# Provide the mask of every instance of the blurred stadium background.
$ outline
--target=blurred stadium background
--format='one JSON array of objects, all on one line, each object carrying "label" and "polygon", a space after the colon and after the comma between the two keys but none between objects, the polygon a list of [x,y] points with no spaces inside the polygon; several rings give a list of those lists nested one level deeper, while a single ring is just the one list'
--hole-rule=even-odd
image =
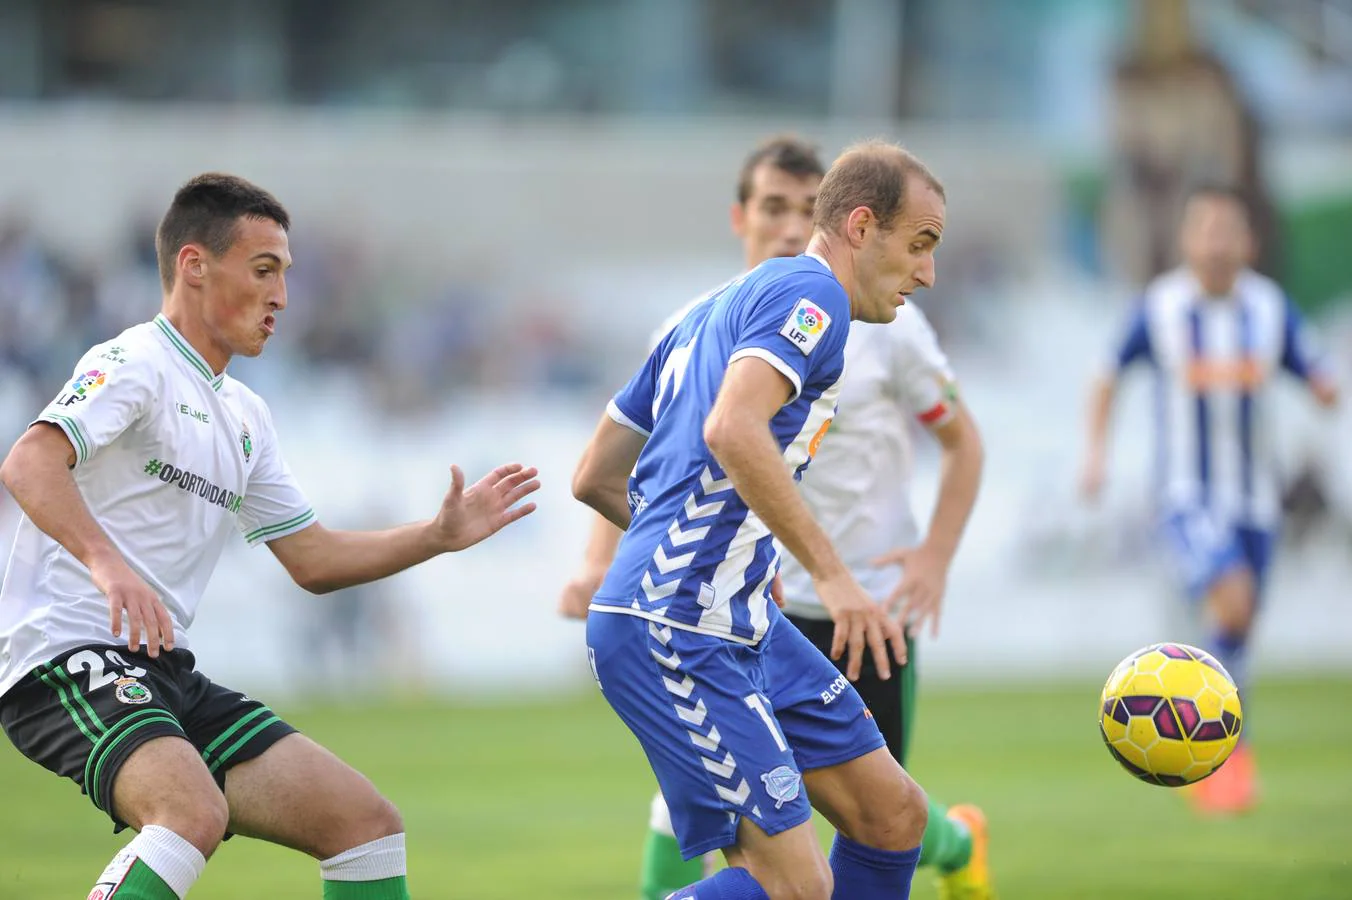
[{"label": "blurred stadium background", "polygon": [[[175,187],[200,170],[230,170],[272,189],[293,213],[290,305],[265,356],[230,368],[269,399],[291,464],[329,525],[376,526],[432,513],[455,461],[472,475],[512,457],[541,467],[539,513],[486,545],[365,589],[315,599],[294,587],[267,552],[228,552],[192,636],[203,669],[262,697],[369,774],[409,815],[414,896],[630,898],[651,781],[635,744],[591,692],[580,626],[554,615],[557,592],[578,560],[588,516],[567,492],[572,466],[608,395],[641,359],[645,334],[675,306],[737,270],[739,254],[725,217],[741,157],[765,135],[790,130],[818,142],[826,158],[860,136],[896,138],[918,152],[949,185],[949,217],[936,288],[917,297],[949,350],[989,447],[984,491],[952,576],[942,638],[920,646],[924,685],[916,776],[946,798],[989,802],[998,882],[1005,897],[1352,897],[1348,703],[1352,698],[1352,464],[1352,416],[1318,416],[1293,387],[1277,419],[1291,514],[1257,642],[1254,737],[1266,780],[1265,806],[1242,822],[1196,823],[1173,796],[1132,783],[1096,744],[1094,700],[1111,665],[1137,646],[1166,638],[1201,640],[1154,563],[1146,537],[1150,422],[1144,378],[1132,382],[1118,420],[1109,497],[1088,509],[1075,496],[1086,381],[1116,336],[1134,289],[1162,263],[1180,190],[1202,175],[1240,181],[1261,198],[1264,262],[1316,324],[1346,391],[1352,347],[1352,3],[1343,0],[511,0],[0,0],[0,441],[6,448],[59,386],[84,348],[154,314],[159,301],[152,232]],[[0,899],[76,896],[117,843],[77,792],[25,764],[5,743],[0,754]],[[308,861],[236,842],[223,848],[193,897],[240,897],[228,878],[253,878],[250,896],[314,896],[318,882]],[[0,536],[7,546],[18,512],[0,488]],[[919,504],[928,505],[934,475],[921,453]]]}]

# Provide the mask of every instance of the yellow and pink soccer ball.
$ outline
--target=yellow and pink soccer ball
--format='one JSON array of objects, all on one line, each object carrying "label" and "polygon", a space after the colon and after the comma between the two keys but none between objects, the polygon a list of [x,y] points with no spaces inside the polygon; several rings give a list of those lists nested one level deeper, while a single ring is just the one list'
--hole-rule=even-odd
[{"label": "yellow and pink soccer ball", "polygon": [[1220,768],[1238,743],[1243,723],[1240,698],[1232,678],[1219,662],[1203,650],[1182,643],[1159,643],[1140,649],[1119,663],[1107,680],[1101,696],[1099,722],[1102,738],[1115,759],[1130,773],[1145,782],[1177,788],[1202,780]]}]

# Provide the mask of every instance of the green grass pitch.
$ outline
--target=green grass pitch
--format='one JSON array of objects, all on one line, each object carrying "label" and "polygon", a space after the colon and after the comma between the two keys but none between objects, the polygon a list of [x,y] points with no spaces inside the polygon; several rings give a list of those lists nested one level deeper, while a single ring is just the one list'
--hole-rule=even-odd
[{"label": "green grass pitch", "polygon": [[[1101,745],[1094,720],[1099,684],[922,688],[913,773],[942,802],[976,801],[986,807],[993,829],[992,860],[1002,900],[1140,900],[1144,898],[1348,898],[1352,890],[1352,677],[1261,681],[1246,700],[1264,788],[1261,808],[1245,818],[1225,821],[1199,821],[1175,793],[1136,782],[1118,767]],[[405,700],[345,707],[273,704],[289,720],[362,770],[401,807],[408,825],[412,894],[423,900],[569,900],[633,900],[636,868],[653,782],[637,746],[596,694],[556,701],[480,706]],[[44,773],[0,741],[0,899],[47,900],[82,897],[122,841],[73,785]],[[237,838],[220,849],[190,896],[195,900],[254,897],[318,898],[317,864],[295,853]],[[932,878],[922,870],[912,897],[933,898]]]}]

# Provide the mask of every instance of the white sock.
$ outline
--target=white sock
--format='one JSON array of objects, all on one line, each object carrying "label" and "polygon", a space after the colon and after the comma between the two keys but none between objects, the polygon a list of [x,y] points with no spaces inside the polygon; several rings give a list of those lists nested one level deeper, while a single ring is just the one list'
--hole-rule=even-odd
[{"label": "white sock", "polygon": [[168,885],[181,900],[203,872],[207,860],[195,846],[169,829],[158,825],[151,825],[146,827],[114,857],[101,875],[95,887],[115,886],[121,883],[134,863],[139,859]]},{"label": "white sock", "polygon": [[401,833],[374,840],[345,851],[320,863],[321,875],[324,880],[357,882],[372,881],[407,875],[405,834]]}]

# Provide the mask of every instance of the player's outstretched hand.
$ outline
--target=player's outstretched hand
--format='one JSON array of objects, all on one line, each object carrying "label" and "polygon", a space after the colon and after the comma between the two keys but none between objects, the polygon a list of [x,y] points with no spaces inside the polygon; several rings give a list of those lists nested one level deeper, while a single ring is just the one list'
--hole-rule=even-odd
[{"label": "player's outstretched hand", "polygon": [[928,622],[932,637],[938,637],[942,604],[946,591],[948,563],[940,553],[923,544],[917,547],[896,549],[874,559],[873,564],[878,566],[897,565],[903,569],[902,578],[885,603],[887,611],[896,617],[904,629],[914,634],[920,632]]},{"label": "player's outstretched hand", "polygon": [[152,658],[158,657],[160,649],[172,650],[174,646],[174,632],[171,618],[157,594],[146,582],[123,562],[119,565],[95,566],[90,571],[96,587],[108,598],[112,637],[121,638],[124,614],[127,621],[127,648],[133,652],[139,651],[144,638],[147,654]]},{"label": "player's outstretched hand", "polygon": [[585,569],[565,584],[559,598],[558,611],[562,617],[576,619],[586,619],[592,599],[600,587],[605,575],[604,569],[598,573]]},{"label": "player's outstretched hand", "polygon": [[466,490],[464,474],[457,465],[451,465],[452,483],[436,519],[436,526],[443,537],[446,548],[451,551],[463,550],[485,539],[506,526],[532,513],[536,507],[534,502],[515,505],[540,487],[537,469],[514,463],[499,466]]},{"label": "player's outstretched hand", "polygon": [[891,667],[887,646],[890,642],[896,663],[901,666],[906,660],[906,645],[900,625],[887,614],[886,610],[871,598],[850,574],[846,573],[839,577],[819,579],[815,584],[819,598],[833,620],[835,627],[830,655],[833,660],[839,660],[843,652],[847,654],[846,676],[850,681],[858,680],[865,652],[871,652],[880,678],[884,680],[890,679]]}]

